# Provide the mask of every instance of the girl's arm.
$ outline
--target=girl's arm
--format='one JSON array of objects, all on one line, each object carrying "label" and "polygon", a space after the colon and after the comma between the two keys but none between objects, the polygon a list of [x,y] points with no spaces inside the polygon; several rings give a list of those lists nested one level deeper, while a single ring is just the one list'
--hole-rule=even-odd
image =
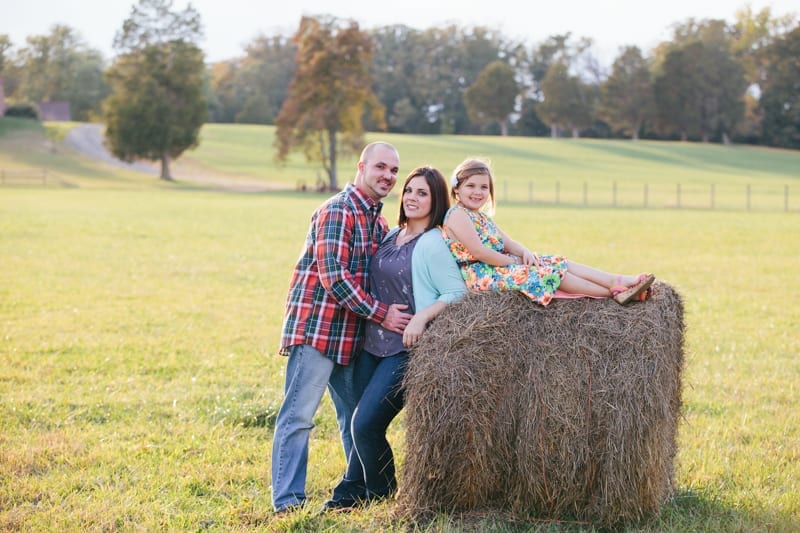
[{"label": "girl's arm", "polygon": [[539,259],[538,255],[531,251],[521,244],[511,238],[498,227],[500,233],[503,240],[505,251],[517,257],[521,258],[521,263],[527,265],[539,265]]},{"label": "girl's arm", "polygon": [[447,220],[446,227],[449,236],[463,243],[471,255],[477,260],[490,265],[497,266],[505,266],[511,264],[515,264],[515,260],[507,255],[493,250],[483,245],[480,238],[469,217],[466,213],[457,209],[452,211]]}]

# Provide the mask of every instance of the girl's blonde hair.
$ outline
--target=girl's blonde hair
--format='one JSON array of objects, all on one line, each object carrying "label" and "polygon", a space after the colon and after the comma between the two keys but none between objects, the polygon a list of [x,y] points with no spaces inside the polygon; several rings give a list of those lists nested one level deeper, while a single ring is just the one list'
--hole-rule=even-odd
[{"label": "girl's blonde hair", "polygon": [[457,166],[454,171],[451,180],[451,197],[455,200],[457,199],[456,190],[462,183],[472,176],[484,174],[489,177],[489,188],[490,196],[487,211],[489,215],[493,215],[496,207],[494,191],[494,181],[489,160],[477,157],[469,157]]}]

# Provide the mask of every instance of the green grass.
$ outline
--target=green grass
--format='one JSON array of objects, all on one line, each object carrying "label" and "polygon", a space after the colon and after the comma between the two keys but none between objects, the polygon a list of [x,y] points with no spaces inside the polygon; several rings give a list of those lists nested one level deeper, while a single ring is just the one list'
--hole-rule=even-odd
[{"label": "green grass", "polygon": [[[496,176],[496,196],[500,202],[539,205],[639,208],[673,208],[769,211],[800,211],[800,152],[747,146],[727,146],[693,143],[614,140],[564,139],[482,136],[417,136],[370,133],[366,140],[384,139],[396,145],[401,155],[401,176],[419,164],[432,164],[447,174],[467,155],[491,158]],[[317,164],[307,163],[302,155],[294,152],[284,165],[274,161],[275,127],[249,125],[207,124],[202,128],[200,145],[172,164],[174,175],[219,178],[292,190],[302,186],[313,187],[325,176]],[[60,180],[86,188],[119,188],[164,187],[152,176],[145,176],[87,159],[54,140],[62,139],[73,123],[48,123],[46,127],[20,119],[1,119],[0,124],[0,168],[50,168]],[[339,185],[352,179],[357,155],[343,156],[337,165]],[[184,179],[170,188],[198,189],[211,186]]]},{"label": "green grass", "polygon": [[[109,178],[94,174],[78,177],[80,188],[7,187],[0,189],[0,530],[125,530],[402,531],[416,527],[396,518],[389,504],[347,516],[319,516],[315,513],[344,469],[335,419],[327,396],[316,418],[309,465],[309,510],[277,519],[270,515],[269,460],[274,417],[282,396],[284,359],[275,355],[288,276],[303,240],[310,213],[324,196],[294,193],[226,194],[197,190],[184,184],[160,186],[152,176],[129,175],[109,169]],[[796,296],[800,223],[797,213],[763,211],[575,208],[510,202],[500,205],[496,219],[510,233],[540,252],[562,253],[581,262],[625,272],[652,271],[684,295],[687,321],[684,415],[679,430],[676,496],[653,521],[630,528],[647,531],[790,531],[800,529],[800,426],[795,422],[800,409],[800,308]],[[525,522],[509,516],[439,516],[417,528],[430,531],[555,531],[580,529],[568,524]],[[65,173],[98,167],[76,155],[60,153],[53,168]],[[779,182],[785,159],[797,154],[755,150]],[[432,139],[409,136],[401,150],[402,161],[425,162],[415,157]],[[390,429],[403,469],[403,416]],[[489,151],[464,137],[460,154]],[[4,146],[0,136],[0,161],[19,157]],[[390,220],[396,217],[397,203],[393,197],[384,209]],[[490,152],[498,167],[504,164],[506,151]],[[565,162],[561,174],[578,174],[577,167]],[[448,138],[436,146],[452,143],[454,156],[460,138]]]}]

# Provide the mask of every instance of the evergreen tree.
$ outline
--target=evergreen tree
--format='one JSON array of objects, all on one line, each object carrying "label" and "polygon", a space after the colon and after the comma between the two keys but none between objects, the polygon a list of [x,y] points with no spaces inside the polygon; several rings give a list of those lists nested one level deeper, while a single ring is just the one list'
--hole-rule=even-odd
[{"label": "evergreen tree", "polygon": [[104,104],[107,142],[113,154],[126,162],[141,158],[161,162],[160,180],[172,180],[168,164],[187,149],[197,145],[200,129],[207,119],[208,111],[205,89],[205,75],[204,54],[195,43],[201,36],[200,15],[190,6],[181,12],[171,12],[172,0],[140,0],[115,38],[115,48],[120,54],[107,74],[112,93]]}]

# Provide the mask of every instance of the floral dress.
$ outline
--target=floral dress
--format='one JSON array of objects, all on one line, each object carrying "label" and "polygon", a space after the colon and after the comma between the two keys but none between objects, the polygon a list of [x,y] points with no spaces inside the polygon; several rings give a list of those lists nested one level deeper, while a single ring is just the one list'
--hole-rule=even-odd
[{"label": "floral dress", "polygon": [[[547,305],[551,300],[567,270],[567,259],[561,256],[547,255],[540,255],[540,266],[532,266],[517,264],[502,266],[494,266],[476,260],[469,252],[464,244],[445,235],[445,240],[460,269],[467,286],[470,290],[485,291],[498,291],[517,290],[523,293],[537,303]],[[499,229],[492,219],[484,213],[475,211],[456,205],[449,210],[445,217],[445,223],[454,209],[461,209],[469,216],[478,235],[484,245],[500,253],[506,253]]]}]

